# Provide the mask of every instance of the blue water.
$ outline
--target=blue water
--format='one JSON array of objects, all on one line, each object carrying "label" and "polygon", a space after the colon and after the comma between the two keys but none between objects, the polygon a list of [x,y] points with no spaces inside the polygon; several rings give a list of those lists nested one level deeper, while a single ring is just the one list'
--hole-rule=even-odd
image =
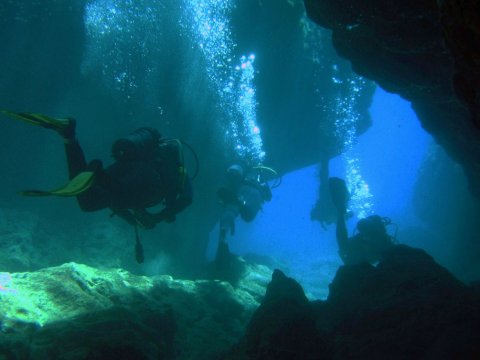
[{"label": "blue water", "polygon": [[[210,156],[220,150],[219,165],[239,159],[254,165],[268,165],[268,159],[275,146],[264,149],[262,136],[275,127],[262,127],[262,121],[291,121],[290,113],[329,121],[325,136],[345,142],[332,127],[343,120],[352,126],[344,130],[356,144],[348,152],[368,189],[368,210],[391,218],[400,228],[419,223],[411,209],[412,191],[419,167],[431,141],[406,101],[377,88],[370,111],[374,125],[358,138],[354,132],[358,113],[354,105],[367,82],[351,74],[323,43],[328,34],[306,19],[277,3],[279,14],[293,16],[286,19],[298,30],[299,20],[303,25],[302,33],[290,38],[281,32],[271,34],[266,41],[257,43],[263,27],[255,34],[256,25],[248,19],[239,27],[235,19],[238,8],[246,3],[230,0],[184,0],[177,2],[117,0],[95,0],[88,3],[84,15],[85,47],[81,55],[81,78],[88,79],[63,100],[52,100],[52,106],[40,109],[28,102],[25,110],[76,116],[79,120],[78,133],[89,159],[108,154],[111,142],[138,126],[156,126],[168,136],[177,136],[191,143],[204,156]],[[317,286],[316,296],[325,296],[328,283],[340,264],[333,225],[324,231],[319,223],[310,221],[310,211],[318,196],[317,165],[313,165],[285,175],[281,186],[273,190],[273,197],[253,223],[247,224],[237,221],[237,234],[229,239],[231,251],[242,256],[251,253],[273,257],[288,274],[297,278],[310,290]],[[48,188],[61,181],[65,171],[60,139],[37,129],[25,130],[20,125],[11,132],[13,138],[20,135],[22,144],[33,143],[32,148],[5,143],[6,152],[19,148],[20,163],[29,158],[32,163],[24,166],[29,172],[21,173],[10,164],[4,192],[9,193],[33,183],[40,188]],[[296,91],[300,96],[286,99],[281,91],[276,92],[269,79],[282,79],[293,89],[300,89],[300,79],[314,82],[316,86],[304,87],[316,95]],[[345,156],[331,160],[330,175],[346,178],[353,168],[345,167]],[[51,213],[71,214],[78,209],[73,201],[66,203],[51,200]],[[284,117],[276,119],[272,106],[266,108],[270,95],[280,107],[282,102],[295,104]],[[304,71],[314,70],[315,77],[300,77],[303,69],[292,65],[310,58],[315,66]],[[207,256],[212,258],[219,229],[213,229]],[[280,55],[258,46],[273,46],[275,40],[285,48]],[[267,29],[277,29],[274,15],[262,20]],[[196,239],[197,231],[193,226],[185,231],[185,238]],[[24,200],[34,208],[39,208],[48,201]],[[92,215],[76,213],[81,222],[89,223]],[[165,225],[144,237],[159,237]],[[357,218],[349,219],[349,231],[353,232]],[[272,67],[286,70],[272,75],[267,70]],[[98,88],[90,89],[90,81],[98,78]],[[331,79],[327,76],[332,66],[336,69]],[[194,189],[201,200],[203,188]],[[187,217],[193,206],[178,217]],[[38,69],[48,68],[50,62],[46,61]],[[201,158],[202,166],[212,160]],[[38,138],[45,135],[44,145]],[[64,206],[71,206],[70,211],[64,211]],[[215,142],[215,148],[208,147]]]},{"label": "blue water", "polygon": [[[317,166],[313,165],[297,171],[284,175],[281,186],[273,190],[273,200],[266,204],[253,223],[246,224],[237,219],[236,235],[228,239],[231,251],[240,255],[252,253],[270,256],[279,261],[279,265],[292,276],[297,277],[305,288],[318,297],[324,297],[328,292],[327,286],[341,263],[337,253],[334,224],[324,231],[319,223],[310,221],[310,211],[317,198]],[[368,185],[373,196],[373,212],[388,217],[400,227],[419,223],[411,209],[412,193],[418,171],[432,138],[421,127],[419,122],[409,103],[401,98],[377,88],[370,109],[373,125],[367,132],[360,137],[353,150],[359,159],[362,176]],[[330,176],[345,177],[345,167],[341,158],[337,157],[330,162]],[[211,242],[208,252],[208,257],[212,258],[215,241],[218,235],[217,227],[211,234]],[[353,217],[348,223],[350,234],[353,232],[357,219]],[[393,234],[394,226],[388,230]]]},{"label": "blue water", "polygon": [[409,215],[411,203],[412,191],[418,171],[432,138],[421,127],[420,123],[408,102],[396,95],[390,94],[378,88],[375,94],[370,111],[373,121],[373,127],[360,137],[356,147],[361,157],[363,175],[375,197],[374,208],[376,213],[395,218]]}]

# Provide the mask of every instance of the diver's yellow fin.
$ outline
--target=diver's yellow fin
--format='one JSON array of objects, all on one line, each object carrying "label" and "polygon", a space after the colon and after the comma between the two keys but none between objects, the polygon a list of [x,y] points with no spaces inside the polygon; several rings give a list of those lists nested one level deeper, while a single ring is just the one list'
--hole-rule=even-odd
[{"label": "diver's yellow fin", "polygon": [[0,110],[0,112],[12,118],[16,119],[21,120],[30,124],[43,127],[49,128],[60,129],[65,128],[68,124],[68,120],[64,119],[58,119],[52,118],[42,114],[34,113],[14,112],[6,110]]},{"label": "diver's yellow fin", "polygon": [[22,195],[29,196],[52,196],[71,197],[76,196],[80,194],[89,189],[92,184],[94,180],[94,172],[89,171],[85,171],[80,173],[64,186],[60,188],[51,191],[33,190],[28,190],[21,192]]}]

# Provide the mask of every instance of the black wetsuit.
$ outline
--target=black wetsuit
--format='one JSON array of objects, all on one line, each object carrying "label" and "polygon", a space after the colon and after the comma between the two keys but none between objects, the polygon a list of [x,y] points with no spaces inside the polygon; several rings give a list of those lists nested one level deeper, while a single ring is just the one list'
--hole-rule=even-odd
[{"label": "black wetsuit", "polygon": [[220,238],[224,239],[228,231],[234,232],[234,220],[239,215],[246,222],[252,222],[265,201],[270,201],[272,197],[271,191],[267,183],[262,183],[252,180],[243,179],[240,183],[231,183],[219,190],[219,195],[224,205],[224,209],[220,219]]},{"label": "black wetsuit", "polygon": [[94,160],[87,165],[83,152],[77,139],[66,142],[66,150],[70,180],[81,172],[88,170],[95,172],[95,179],[93,185],[86,191],[76,197],[81,209],[85,211],[96,211],[101,209],[110,208],[116,214],[133,224],[137,221],[132,211],[143,211],[147,208],[161,204],[165,206],[159,213],[155,214],[155,222],[166,221],[175,221],[175,215],[184,209],[192,202],[193,194],[190,178],[184,171],[180,158],[180,151],[176,143],[160,143],[153,157],[146,159],[141,159],[118,161],[103,169],[100,160]]}]

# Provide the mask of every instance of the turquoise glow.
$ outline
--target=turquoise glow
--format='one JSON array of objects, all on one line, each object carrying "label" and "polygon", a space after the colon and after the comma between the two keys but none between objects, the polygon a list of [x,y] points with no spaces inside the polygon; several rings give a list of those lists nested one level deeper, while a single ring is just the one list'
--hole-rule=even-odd
[{"label": "turquoise glow", "polygon": [[222,126],[225,130],[226,141],[227,145],[233,148],[238,158],[253,165],[262,164],[265,157],[260,129],[257,123],[256,114],[256,93],[254,84],[255,72],[254,64],[255,54],[243,55],[236,61],[234,53],[236,45],[232,35],[229,19],[233,6],[233,2],[226,0],[186,0],[184,8],[185,13],[182,21],[183,25],[199,48],[206,61],[206,72],[219,98],[219,105],[225,115]]}]

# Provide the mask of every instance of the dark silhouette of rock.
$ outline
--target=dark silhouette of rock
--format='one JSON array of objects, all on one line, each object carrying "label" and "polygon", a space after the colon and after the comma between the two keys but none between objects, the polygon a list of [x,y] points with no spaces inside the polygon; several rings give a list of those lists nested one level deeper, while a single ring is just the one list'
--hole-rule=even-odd
[{"label": "dark silhouette of rock", "polygon": [[64,359],[77,360],[110,359],[120,360],[133,359],[180,359],[211,360],[218,354],[225,352],[242,336],[250,318],[264,294],[271,272],[265,267],[248,265],[246,276],[239,281],[238,287],[234,288],[229,283],[216,280],[179,280],[167,275],[160,275],[155,277],[137,276],[120,269],[97,269],[80,264],[71,263],[56,267],[44,269],[29,273],[13,273],[0,291],[0,360],[45,359]]},{"label": "dark silhouette of rock", "polygon": [[399,244],[384,254],[384,258],[376,267],[366,263],[357,265],[340,267],[330,287],[330,295],[326,301],[308,302],[300,286],[292,279],[287,278],[280,271],[275,271],[263,302],[252,318],[244,340],[236,348],[237,359],[449,359],[457,358],[471,359],[480,357],[480,293],[472,287],[467,286],[455,278],[424,251]]},{"label": "dark silhouette of rock", "polygon": [[433,358],[454,358],[459,354],[463,358],[480,354],[478,345],[480,338],[480,310],[477,296],[465,285],[456,279],[444,268],[439,265],[425,251],[404,246],[398,246],[385,254],[385,258],[376,267],[366,264],[340,268],[330,288],[331,292],[324,308],[319,313],[320,328],[328,328],[332,330],[336,339],[335,356],[339,358]]},{"label": "dark silhouette of rock", "polygon": [[233,359],[274,359],[278,360],[285,359],[315,359],[324,358],[329,352],[330,341],[326,340],[325,335],[316,330],[313,309],[300,286],[294,279],[286,277],[280,270],[275,270],[272,276],[272,281],[268,286],[264,300],[252,317],[248,326],[245,337],[240,345],[226,358]]},{"label": "dark silhouette of rock", "polygon": [[472,119],[476,127],[480,128],[480,53],[479,49],[480,41],[480,3],[477,1],[465,1],[440,0],[438,2],[440,14],[440,18],[444,34],[446,44],[454,58],[455,68],[455,72],[453,78],[453,83],[457,96],[467,104],[471,112]]}]

